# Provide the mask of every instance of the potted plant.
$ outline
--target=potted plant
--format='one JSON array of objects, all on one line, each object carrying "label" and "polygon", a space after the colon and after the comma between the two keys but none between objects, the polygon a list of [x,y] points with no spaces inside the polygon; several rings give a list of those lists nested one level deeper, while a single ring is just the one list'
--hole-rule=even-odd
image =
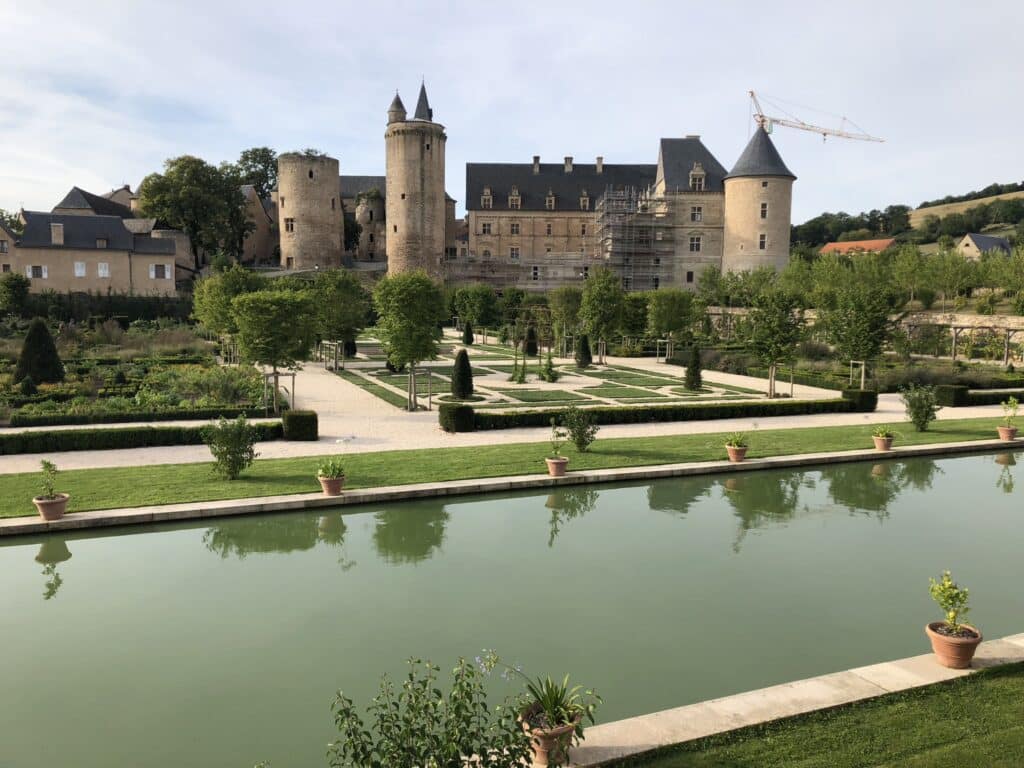
[{"label": "potted plant", "polygon": [[1007,441],[1014,441],[1018,430],[1015,424],[1019,404],[1016,397],[1011,396],[1001,404],[1004,412],[1003,423],[997,427],[1000,440]]},{"label": "potted plant", "polygon": [[328,458],[320,462],[318,469],[317,476],[325,496],[339,496],[344,485],[345,475],[343,466],[339,460],[335,458]]},{"label": "potted plant", "polygon": [[68,493],[57,493],[54,489],[57,473],[57,467],[51,462],[45,460],[41,461],[42,474],[41,485],[42,491],[41,495],[34,497],[33,502],[43,520],[52,521],[61,519],[64,515],[69,497]]},{"label": "potted plant", "polygon": [[890,451],[894,438],[894,434],[888,427],[878,427],[873,430],[872,437],[875,449],[879,451]]},{"label": "potted plant", "polygon": [[551,452],[545,459],[550,477],[564,477],[569,459],[561,455],[561,449],[567,440],[568,434],[567,430],[559,426],[556,419],[552,418],[550,422],[552,429],[550,440]]},{"label": "potted plant", "polygon": [[942,665],[950,668],[961,669],[969,667],[977,647],[982,641],[982,634],[977,628],[961,621],[968,613],[968,589],[962,588],[952,580],[951,574],[947,569],[939,580],[931,578],[929,591],[933,599],[940,606],[946,617],[944,621],[931,622],[924,627],[938,662]]},{"label": "potted plant", "polygon": [[730,462],[738,463],[744,461],[749,447],[745,434],[739,432],[735,432],[729,436],[725,445]]}]

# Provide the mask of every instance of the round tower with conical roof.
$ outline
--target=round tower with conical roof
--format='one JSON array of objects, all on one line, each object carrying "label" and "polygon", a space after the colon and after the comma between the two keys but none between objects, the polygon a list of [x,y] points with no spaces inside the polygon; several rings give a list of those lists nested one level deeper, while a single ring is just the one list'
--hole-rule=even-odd
[{"label": "round tower with conical roof", "polygon": [[424,85],[422,85],[413,119],[407,119],[407,113],[397,93],[388,111],[388,125],[385,133],[386,155],[386,189],[385,200],[387,229],[386,248],[389,275],[423,268],[434,279],[441,279],[445,239],[445,150],[446,136],[444,127],[434,121]]},{"label": "round tower with conical roof", "polygon": [[766,131],[758,127],[734,167],[724,178],[724,242],[722,264],[722,272],[752,271],[765,266],[781,269],[789,262],[792,193],[792,186],[796,177],[786,166]]}]

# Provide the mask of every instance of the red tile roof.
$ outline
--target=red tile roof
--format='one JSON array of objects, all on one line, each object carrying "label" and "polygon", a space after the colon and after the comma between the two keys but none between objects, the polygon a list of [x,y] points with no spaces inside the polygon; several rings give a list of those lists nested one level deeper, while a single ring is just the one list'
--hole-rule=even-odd
[{"label": "red tile roof", "polygon": [[883,251],[895,244],[895,238],[878,239],[842,242],[831,242],[822,247],[821,254],[830,253],[845,254],[859,252],[870,252],[875,253]]}]

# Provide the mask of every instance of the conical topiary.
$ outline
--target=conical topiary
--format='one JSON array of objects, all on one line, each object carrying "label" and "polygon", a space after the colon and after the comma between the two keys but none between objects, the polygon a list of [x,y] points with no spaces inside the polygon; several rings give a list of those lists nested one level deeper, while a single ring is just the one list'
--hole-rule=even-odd
[{"label": "conical topiary", "polygon": [[345,340],[343,343],[343,351],[346,359],[351,359],[356,357],[357,351],[357,345],[355,340]]},{"label": "conical topiary", "polygon": [[685,375],[685,386],[687,390],[696,391],[702,389],[701,361],[700,348],[695,344],[691,347]]},{"label": "conical topiary", "polygon": [[588,368],[592,363],[592,357],[588,338],[586,334],[581,334],[578,338],[576,349],[575,358],[577,367],[582,368]]},{"label": "conical topiary", "polygon": [[468,354],[465,349],[460,349],[456,356],[453,368],[451,380],[451,393],[454,398],[461,399],[468,399],[473,393],[473,384],[472,371]]},{"label": "conical topiary", "polygon": [[65,375],[64,368],[45,320],[37,317],[30,324],[15,371],[14,382],[17,383],[29,375],[35,383],[49,383],[62,381]]},{"label": "conical topiary", "polygon": [[528,326],[525,342],[525,355],[529,357],[537,356],[538,352],[538,346],[536,330],[533,326]]},{"label": "conical topiary", "polygon": [[472,345],[474,340],[473,331],[471,324],[469,322],[465,322],[463,330],[462,339],[464,345]]}]

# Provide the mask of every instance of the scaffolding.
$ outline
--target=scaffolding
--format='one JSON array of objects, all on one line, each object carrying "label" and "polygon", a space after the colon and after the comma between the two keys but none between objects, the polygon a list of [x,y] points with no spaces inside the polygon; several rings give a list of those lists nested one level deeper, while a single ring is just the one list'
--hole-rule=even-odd
[{"label": "scaffolding", "polygon": [[634,187],[608,187],[596,205],[600,251],[606,265],[620,276],[624,290],[640,291],[660,287],[670,275],[672,248],[671,244],[672,228],[666,220],[664,204],[652,198],[648,189],[641,190]]}]

